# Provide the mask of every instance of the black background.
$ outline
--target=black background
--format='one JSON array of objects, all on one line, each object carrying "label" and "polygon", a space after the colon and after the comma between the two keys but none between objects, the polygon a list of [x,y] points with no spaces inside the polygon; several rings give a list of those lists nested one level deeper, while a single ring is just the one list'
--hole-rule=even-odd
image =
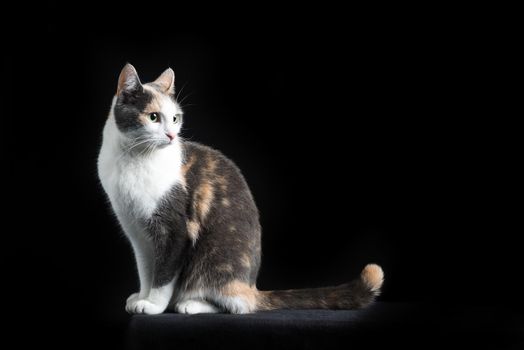
[{"label": "black background", "polygon": [[518,116],[508,106],[513,96],[505,82],[504,44],[491,32],[490,21],[467,22],[461,17],[396,16],[384,9],[299,8],[288,9],[267,5],[250,8],[207,7],[195,12],[176,4],[170,7],[126,4],[111,10],[51,3],[18,15],[3,28],[1,149],[4,192],[2,251],[7,308],[16,326],[44,317],[34,328],[41,340],[88,332],[90,341],[109,336],[118,344],[128,318],[124,311],[125,298],[138,288],[132,253],[113,216],[97,179],[96,161],[103,128],[121,67],[128,61],[136,67],[143,82],[153,80],[167,67],[175,68],[177,89],[185,107],[184,137],[219,149],[237,163],[249,183],[260,210],[263,229],[263,260],[258,289],[298,288],[336,284],[355,278],[366,262],[382,264],[387,279],[381,301],[428,301],[456,305],[519,305],[522,291],[520,285],[521,245],[515,243],[522,230],[516,219],[522,196],[517,195],[519,162],[514,121]]}]

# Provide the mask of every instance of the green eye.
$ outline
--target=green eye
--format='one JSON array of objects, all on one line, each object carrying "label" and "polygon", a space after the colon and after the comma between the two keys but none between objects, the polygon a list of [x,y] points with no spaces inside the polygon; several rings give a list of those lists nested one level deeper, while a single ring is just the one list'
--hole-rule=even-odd
[{"label": "green eye", "polygon": [[150,113],[149,117],[152,122],[157,122],[159,119],[158,113]]},{"label": "green eye", "polygon": [[176,114],[173,118],[173,122],[176,123],[180,121],[182,115],[180,114]]}]

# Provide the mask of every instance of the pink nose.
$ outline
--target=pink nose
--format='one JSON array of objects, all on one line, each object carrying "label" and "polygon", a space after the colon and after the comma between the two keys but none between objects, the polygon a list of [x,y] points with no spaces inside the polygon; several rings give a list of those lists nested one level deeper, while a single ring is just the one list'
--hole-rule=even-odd
[{"label": "pink nose", "polygon": [[166,133],[166,135],[169,139],[171,142],[176,136],[176,134],[172,133]]}]

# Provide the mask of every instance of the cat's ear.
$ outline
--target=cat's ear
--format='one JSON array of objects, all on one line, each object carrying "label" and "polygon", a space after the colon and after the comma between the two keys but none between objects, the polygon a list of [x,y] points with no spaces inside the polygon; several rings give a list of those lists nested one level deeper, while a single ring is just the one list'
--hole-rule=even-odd
[{"label": "cat's ear", "polygon": [[175,74],[173,70],[174,69],[168,68],[154,81],[154,84],[160,87],[160,88],[164,93],[173,94],[174,94],[175,80]]},{"label": "cat's ear", "polygon": [[141,83],[136,70],[131,64],[127,63],[124,67],[121,72],[118,80],[117,95],[124,91],[135,91],[142,87]]}]

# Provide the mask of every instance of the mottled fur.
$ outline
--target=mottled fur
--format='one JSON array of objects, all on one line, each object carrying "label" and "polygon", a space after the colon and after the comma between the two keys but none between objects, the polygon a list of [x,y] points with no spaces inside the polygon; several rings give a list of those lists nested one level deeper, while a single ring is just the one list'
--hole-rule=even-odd
[{"label": "mottled fur", "polygon": [[197,143],[184,141],[177,136],[181,121],[181,110],[174,98],[174,73],[168,69],[154,83],[142,84],[132,65],[126,65],[121,73],[115,99],[104,132],[104,140],[99,160],[99,173],[101,181],[124,231],[132,244],[137,260],[141,290],[128,298],[126,308],[129,312],[152,314],[163,312],[169,304],[174,304],[177,311],[188,313],[227,311],[233,313],[245,313],[280,308],[318,308],[341,309],[359,308],[369,304],[379,294],[383,279],[383,273],[379,266],[371,264],[366,267],[358,279],[336,287],[280,291],[257,291],[256,281],[261,259],[261,230],[258,211],[245,179],[233,162],[219,152]]}]

